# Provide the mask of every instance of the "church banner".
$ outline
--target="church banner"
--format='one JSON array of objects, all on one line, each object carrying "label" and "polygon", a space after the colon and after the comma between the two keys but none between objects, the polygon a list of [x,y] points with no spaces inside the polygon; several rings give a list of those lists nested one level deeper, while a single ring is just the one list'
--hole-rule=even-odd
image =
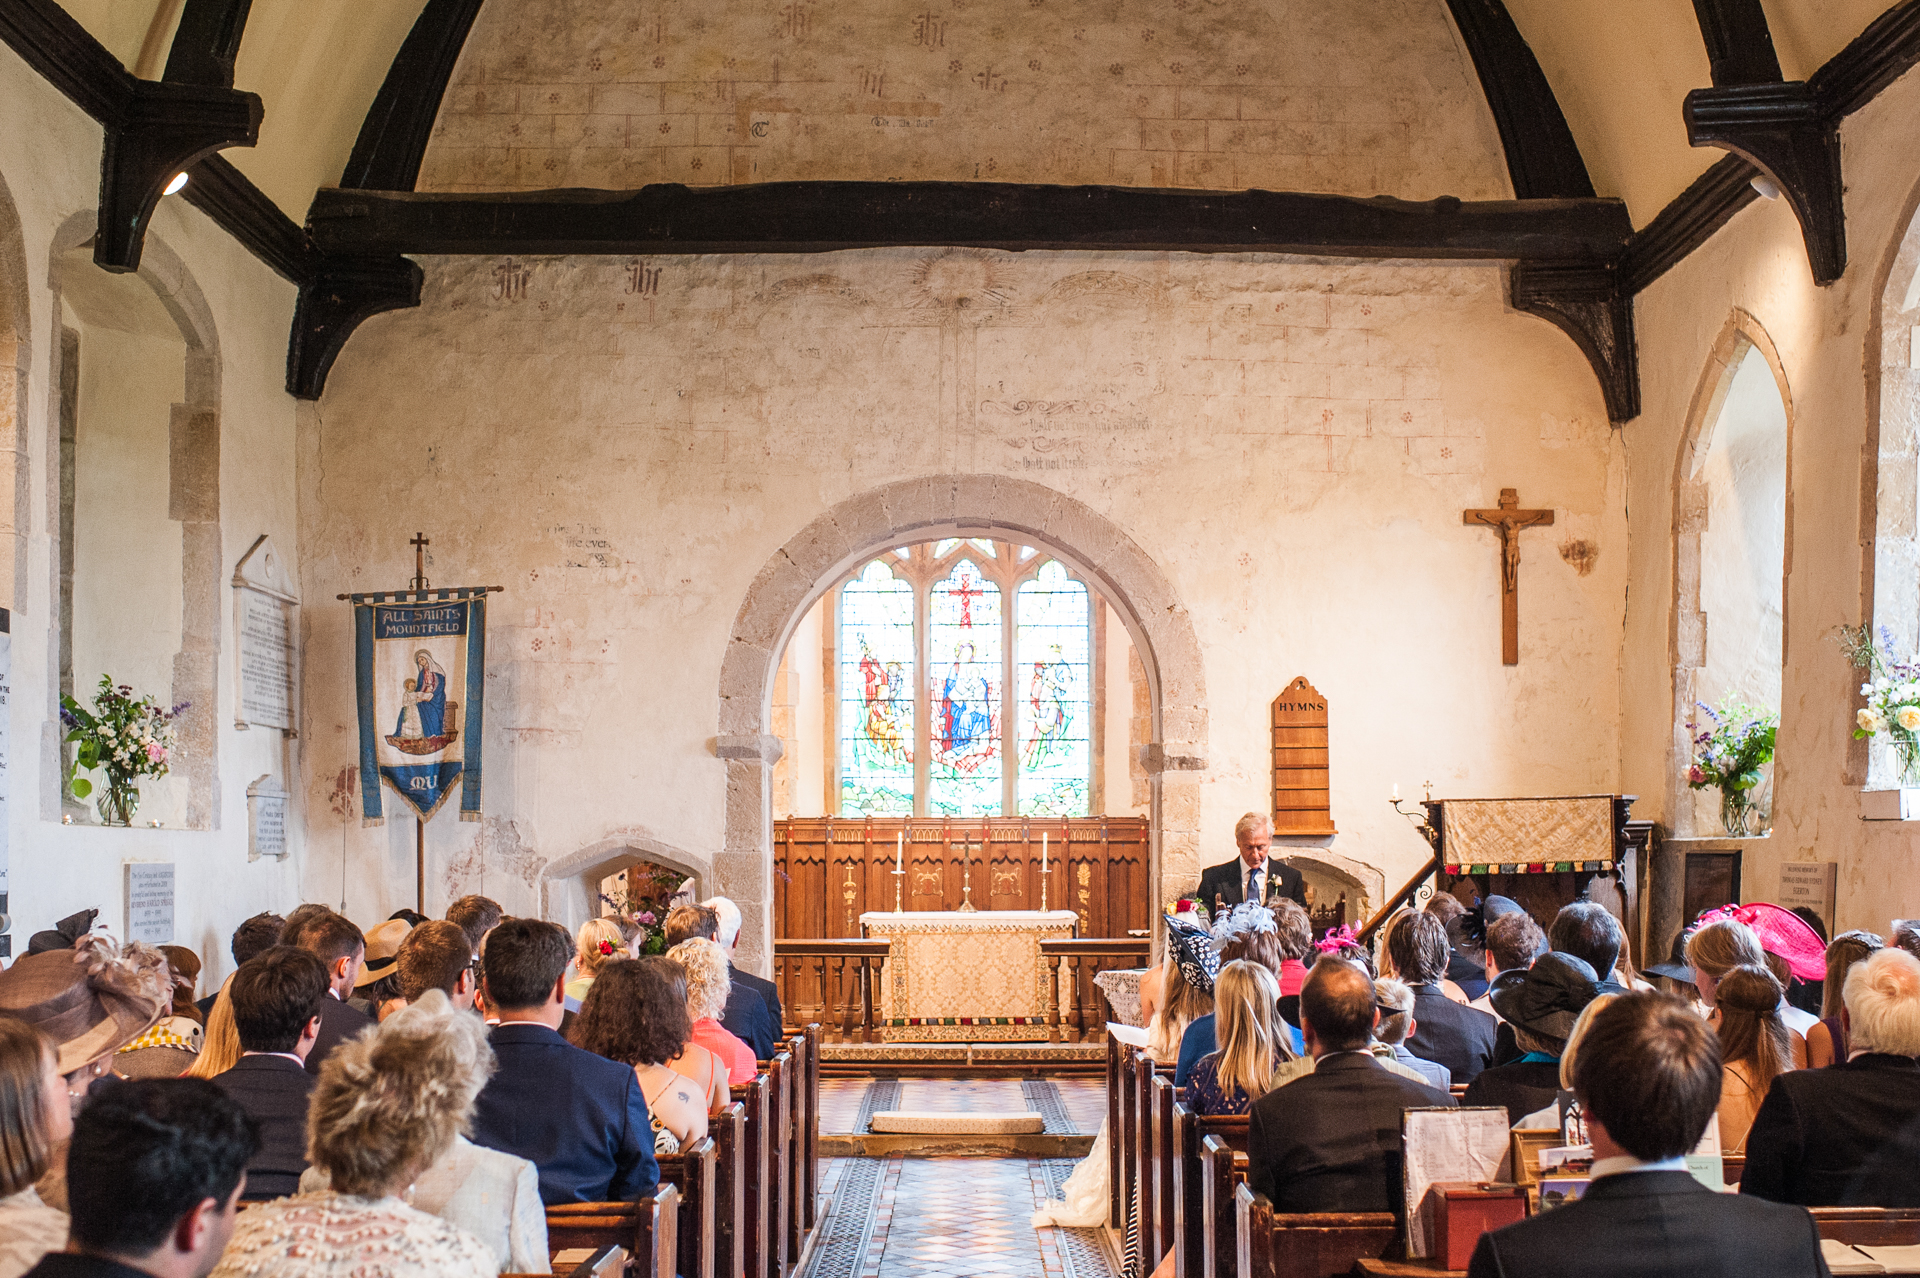
[{"label": "church banner", "polygon": [[364,826],[383,823],[382,787],[371,779],[377,776],[393,789],[422,821],[430,819],[458,789],[461,820],[478,821],[481,814],[481,753],[484,682],[486,588],[350,595],[355,610],[356,674]]}]

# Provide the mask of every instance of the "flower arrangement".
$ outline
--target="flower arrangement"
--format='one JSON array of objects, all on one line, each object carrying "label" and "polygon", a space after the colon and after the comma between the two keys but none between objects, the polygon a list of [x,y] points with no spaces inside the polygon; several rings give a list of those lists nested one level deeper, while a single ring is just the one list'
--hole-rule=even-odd
[{"label": "flower arrangement", "polygon": [[67,732],[64,741],[77,746],[65,777],[67,789],[75,798],[84,799],[94,792],[94,783],[74,774],[79,770],[104,769],[106,784],[95,803],[104,824],[129,826],[139,800],[137,779],[144,776],[163,777],[169,773],[171,753],[177,743],[176,719],[190,707],[187,702],[163,709],[150,695],[135,696],[130,685],[115,685],[110,676],[103,676],[89,708],[66,694],[61,697],[61,721]]},{"label": "flower arrangement", "polygon": [[1920,656],[1902,661],[1891,657],[1892,636],[1883,626],[1877,638],[1866,624],[1856,627],[1841,626],[1837,635],[1843,651],[1853,666],[1868,673],[1859,691],[1868,704],[1856,712],[1854,738],[1885,737],[1894,747],[1902,787],[1920,787]]},{"label": "flower arrangement", "polygon": [[1710,724],[1691,719],[1686,725],[1693,738],[1693,758],[1685,776],[1689,787],[1699,790],[1714,788],[1722,792],[1722,822],[1728,835],[1742,836],[1759,833],[1764,827],[1765,815],[1754,803],[1752,793],[1762,780],[1761,769],[1774,758],[1779,716],[1727,696],[1717,708],[1696,703]]},{"label": "flower arrangement", "polygon": [[664,954],[667,949],[663,927],[665,916],[670,912],[672,899],[687,880],[683,872],[641,861],[627,869],[627,887],[624,897],[617,899],[604,893],[599,894],[602,902],[633,923],[640,931],[637,953],[644,955]]}]

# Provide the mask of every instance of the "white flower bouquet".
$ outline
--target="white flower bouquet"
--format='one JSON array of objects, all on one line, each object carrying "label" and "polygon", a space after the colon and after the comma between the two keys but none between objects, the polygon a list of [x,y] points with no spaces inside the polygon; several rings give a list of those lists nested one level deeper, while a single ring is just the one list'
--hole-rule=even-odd
[{"label": "white flower bouquet", "polygon": [[1901,785],[1908,787],[1920,786],[1920,658],[1897,660],[1891,656],[1892,638],[1883,626],[1877,638],[1866,624],[1856,627],[1839,627],[1839,639],[1844,653],[1855,667],[1868,673],[1859,690],[1868,703],[1856,712],[1854,738],[1884,738],[1893,746],[1899,767]]},{"label": "white flower bouquet", "polygon": [[72,774],[79,769],[100,769],[106,773],[106,789],[95,801],[104,824],[128,826],[138,802],[137,777],[164,777],[170,769],[170,757],[177,743],[176,719],[189,708],[189,702],[163,709],[150,695],[134,696],[130,685],[115,685],[109,676],[102,677],[91,707],[83,706],[70,696],[61,696],[61,721],[67,729],[65,741],[77,747],[67,775],[68,788],[75,798],[87,798],[94,790],[93,782]]}]

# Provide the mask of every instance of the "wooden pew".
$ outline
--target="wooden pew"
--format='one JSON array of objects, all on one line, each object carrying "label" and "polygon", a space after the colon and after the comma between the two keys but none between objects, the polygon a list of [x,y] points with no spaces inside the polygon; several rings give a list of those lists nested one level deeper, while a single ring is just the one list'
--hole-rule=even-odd
[{"label": "wooden pew", "polygon": [[1140,1268],[1143,1273],[1150,1271],[1167,1249],[1166,1240],[1161,1238],[1158,1226],[1158,1194],[1154,1179],[1155,1168],[1152,1156],[1152,1081],[1158,1070],[1156,1063],[1144,1054],[1138,1054],[1134,1062],[1135,1076],[1132,1097],[1135,1112],[1133,1122],[1134,1183],[1138,1197],[1138,1224]]},{"label": "wooden pew", "polygon": [[1236,1275],[1237,1253],[1235,1192],[1249,1181],[1249,1156],[1242,1150],[1233,1149],[1220,1135],[1207,1135],[1202,1138],[1204,1241],[1204,1278],[1232,1278]]},{"label": "wooden pew", "polygon": [[[1171,1166],[1175,1208],[1176,1278],[1201,1278],[1208,1273],[1207,1254],[1210,1247],[1220,1252],[1215,1268],[1223,1276],[1232,1272],[1233,1236],[1232,1164],[1235,1151],[1244,1157],[1249,1123],[1246,1116],[1199,1116],[1176,1103],[1173,1112],[1173,1156]],[[1211,1166],[1203,1143],[1211,1137],[1226,1154],[1221,1163],[1228,1177],[1209,1206],[1208,1188]]]},{"label": "wooden pew", "polygon": [[1156,1072],[1148,1083],[1149,1116],[1147,1147],[1153,1171],[1155,1233],[1158,1249],[1153,1258],[1154,1263],[1179,1244],[1177,1190],[1175,1175],[1176,1151],[1174,1125],[1176,1103],[1171,1071]]},{"label": "wooden pew", "polygon": [[1352,1272],[1360,1259],[1381,1257],[1399,1245],[1399,1227],[1392,1213],[1274,1213],[1270,1202],[1244,1184],[1235,1190],[1237,1275],[1241,1278],[1339,1278]]},{"label": "wooden pew", "polygon": [[1107,1041],[1108,1152],[1109,1164],[1109,1226],[1117,1232],[1125,1229],[1123,1182],[1122,1105],[1123,1045],[1109,1034]]},{"label": "wooden pew", "polygon": [[768,1237],[766,1278],[785,1278],[790,1257],[789,1242],[791,1213],[797,1208],[791,1190],[793,1127],[793,1058],[789,1051],[781,1050],[763,1067],[770,1083],[768,1137]]},{"label": "wooden pew", "polygon": [[716,1278],[716,1144],[710,1135],[686,1145],[678,1154],[657,1156],[661,1182],[673,1185],[680,1195],[678,1218],[678,1278]]},{"label": "wooden pew", "polygon": [[[564,1269],[554,1268],[553,1273],[556,1278],[619,1278],[624,1266],[626,1247],[609,1244],[596,1249],[590,1257],[576,1265]],[[498,1278],[536,1278],[536,1276],[503,1272]],[[615,1263],[616,1254],[620,1258],[619,1263]],[[547,1278],[543,1275],[537,1278]]]},{"label": "wooden pew", "polygon": [[802,1158],[802,1196],[805,1228],[810,1231],[818,1224],[819,1208],[819,1155],[818,1144],[821,1126],[820,1083],[822,1028],[816,1021],[806,1026],[803,1034],[806,1065],[807,1121],[803,1134],[805,1143]]},{"label": "wooden pew", "polygon": [[1920,1244],[1920,1208],[1815,1207],[1809,1209],[1815,1221],[1820,1237],[1850,1245],[1895,1246]]},{"label": "wooden pew", "polygon": [[612,1244],[624,1247],[631,1259],[627,1272],[630,1278],[674,1278],[678,1263],[678,1220],[680,1200],[677,1188],[663,1183],[653,1197],[632,1202],[581,1203],[550,1206],[546,1209],[549,1251],[554,1254],[576,1248],[598,1249]]},{"label": "wooden pew", "polygon": [[804,1165],[807,1147],[806,1134],[812,1122],[810,1107],[809,1067],[805,1036],[796,1034],[789,1038],[786,1049],[792,1061],[789,1076],[789,1091],[791,1099],[791,1119],[786,1166],[790,1207],[787,1218],[787,1252],[789,1263],[797,1264],[803,1250],[808,1229]]},{"label": "wooden pew", "polygon": [[769,1172],[771,1083],[767,1075],[758,1073],[751,1082],[731,1087],[731,1098],[742,1105],[744,1116],[744,1155],[741,1161],[745,1188],[743,1200],[742,1251],[743,1271],[747,1278],[767,1278],[769,1267],[770,1176]]},{"label": "wooden pew", "polygon": [[709,1117],[709,1132],[716,1148],[714,1270],[717,1278],[746,1278],[746,1184],[748,1151],[744,1105],[731,1100],[725,1108]]},{"label": "wooden pew", "polygon": [[1128,1216],[1135,1201],[1139,1166],[1138,1133],[1139,1106],[1134,1098],[1138,1077],[1137,1065],[1140,1055],[1138,1049],[1130,1045],[1123,1045],[1121,1051],[1117,1121],[1110,1134],[1111,1143],[1117,1151],[1118,1165],[1115,1183],[1118,1190],[1118,1221],[1115,1227],[1124,1235],[1127,1228]]}]

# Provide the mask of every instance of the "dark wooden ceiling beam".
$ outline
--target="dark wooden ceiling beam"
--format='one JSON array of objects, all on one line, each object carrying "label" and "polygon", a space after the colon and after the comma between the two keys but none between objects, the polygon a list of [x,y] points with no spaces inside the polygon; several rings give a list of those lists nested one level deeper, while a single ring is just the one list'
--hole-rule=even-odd
[{"label": "dark wooden ceiling beam", "polygon": [[1758,171],[1743,158],[1731,154],[1722,157],[1631,238],[1621,264],[1621,285],[1630,294],[1637,294],[1699,247],[1743,208],[1761,197],[1751,184]]},{"label": "dark wooden ceiling beam", "polygon": [[1708,54],[1712,84],[1721,86],[1780,82],[1783,77],[1760,0],[1692,0]]},{"label": "dark wooden ceiling beam", "polygon": [[103,126],[104,136],[97,228],[93,255],[95,263],[110,272],[131,272],[139,267],[146,227],[167,183],[202,158],[226,146],[255,144],[264,109],[259,96],[227,87],[138,80],[54,0],[0,0],[0,39]]},{"label": "dark wooden ceiling beam", "polygon": [[1544,72],[1501,0],[1448,0],[1449,8],[1471,56],[1502,141],[1516,199],[1570,199],[1594,197],[1595,191],[1578,147]]},{"label": "dark wooden ceiling beam", "polygon": [[1631,295],[1622,285],[1617,261],[1519,262],[1509,272],[1510,300],[1515,309],[1546,319],[1567,334],[1586,357],[1599,380],[1610,421],[1624,423],[1639,415],[1641,405]]},{"label": "dark wooden ceiling beam", "polygon": [[234,71],[252,0],[185,0],[162,79],[167,81],[223,88],[232,88]]},{"label": "dark wooden ceiling beam", "polygon": [[964,246],[1010,250],[1103,248],[1150,251],[1267,252],[1369,257],[1610,259],[1620,252],[1631,230],[1624,205],[1616,200],[1463,202],[1449,197],[1425,202],[1264,191],[1202,192],[1094,186],[927,182],[792,182],[695,189],[666,183],[628,192],[574,190],[481,195],[457,195],[321,190],[308,215],[308,232],[323,251],[349,253],[479,254],[517,252],[608,254],[808,253],[874,247]]},{"label": "dark wooden ceiling beam", "polygon": [[363,124],[339,185],[350,189],[413,190],[447,86],[481,4],[481,0],[428,0],[395,58]]}]

